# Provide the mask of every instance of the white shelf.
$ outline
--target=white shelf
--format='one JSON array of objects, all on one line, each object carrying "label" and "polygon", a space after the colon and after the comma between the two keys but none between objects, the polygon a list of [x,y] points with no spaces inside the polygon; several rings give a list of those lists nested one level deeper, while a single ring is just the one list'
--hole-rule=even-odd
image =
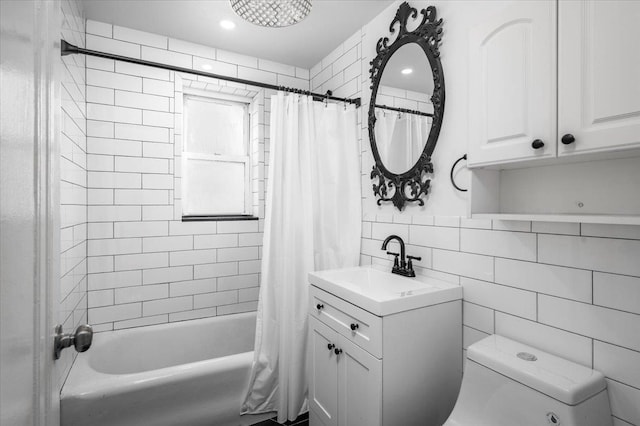
[{"label": "white shelf", "polygon": [[577,214],[520,214],[498,213],[477,213],[470,216],[474,219],[509,220],[512,221],[532,221],[555,222],[591,223],[604,224],[629,225],[640,225],[640,215],[621,215]]}]

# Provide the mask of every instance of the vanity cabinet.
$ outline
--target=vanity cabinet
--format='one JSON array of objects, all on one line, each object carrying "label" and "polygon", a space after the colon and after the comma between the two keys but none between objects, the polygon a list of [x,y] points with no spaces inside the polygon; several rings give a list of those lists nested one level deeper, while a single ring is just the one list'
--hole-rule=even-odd
[{"label": "vanity cabinet", "polygon": [[560,0],[556,1],[517,1],[481,19],[469,30],[469,103],[468,166],[471,172],[469,214],[473,218],[483,219],[624,224],[640,224],[640,199],[637,195],[640,182],[640,38],[640,1]]},{"label": "vanity cabinet", "polygon": [[529,1],[517,2],[480,21],[469,33],[469,140],[468,167],[509,164],[540,159],[640,148],[640,50],[637,44],[640,39],[640,3],[632,1]]},{"label": "vanity cabinet", "polygon": [[382,425],[381,408],[382,361],[376,358],[315,318],[310,318],[311,366],[312,384],[309,391],[310,408],[320,421],[315,423],[327,426],[349,425],[376,426]]},{"label": "vanity cabinet", "polygon": [[382,316],[378,316],[311,284],[310,291],[309,325],[310,379],[309,388],[310,426],[380,426],[441,425],[452,411],[459,389],[462,371],[461,330],[461,302],[459,298],[441,303]]}]

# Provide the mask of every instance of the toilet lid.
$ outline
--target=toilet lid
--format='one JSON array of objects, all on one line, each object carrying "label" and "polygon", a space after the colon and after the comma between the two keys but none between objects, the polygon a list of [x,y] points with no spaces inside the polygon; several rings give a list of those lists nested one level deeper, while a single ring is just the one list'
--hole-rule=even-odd
[{"label": "toilet lid", "polygon": [[600,372],[501,336],[492,335],[475,343],[468,347],[467,357],[484,366],[537,390],[566,404],[575,405],[580,403],[606,388],[605,376]]}]

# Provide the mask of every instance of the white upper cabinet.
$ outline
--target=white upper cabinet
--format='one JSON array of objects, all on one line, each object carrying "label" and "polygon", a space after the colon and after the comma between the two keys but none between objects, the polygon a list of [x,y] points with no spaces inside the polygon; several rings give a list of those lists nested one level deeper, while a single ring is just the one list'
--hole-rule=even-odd
[{"label": "white upper cabinet", "polygon": [[640,1],[569,1],[563,0],[559,2],[558,56],[558,79],[559,83],[558,100],[559,105],[558,152],[560,156],[565,155],[640,147]]},{"label": "white upper cabinet", "polygon": [[640,1],[610,0],[606,1],[588,0],[545,0],[529,2],[517,2],[480,21],[469,33],[469,150],[468,163],[470,167],[503,164],[569,155],[640,148],[640,24]]},{"label": "white upper cabinet", "polygon": [[485,165],[534,158],[552,157],[556,155],[556,4],[550,1],[524,1],[505,8],[480,23],[469,32],[469,165]]}]

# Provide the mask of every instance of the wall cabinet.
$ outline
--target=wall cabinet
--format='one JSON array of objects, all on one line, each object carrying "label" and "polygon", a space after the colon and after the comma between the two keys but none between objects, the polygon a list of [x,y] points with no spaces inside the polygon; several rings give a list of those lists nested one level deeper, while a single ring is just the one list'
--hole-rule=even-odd
[{"label": "wall cabinet", "polygon": [[310,426],[418,426],[441,425],[452,411],[458,392],[462,373],[461,342],[461,301],[457,300],[380,317],[312,285],[309,312],[310,376],[309,390]]},{"label": "wall cabinet", "polygon": [[469,127],[468,166],[471,170],[470,217],[480,218],[634,224],[640,224],[640,199],[637,188],[640,183],[640,38],[640,1],[604,0],[575,1],[517,1],[482,20],[469,31]]},{"label": "wall cabinet", "polygon": [[519,2],[478,23],[469,33],[470,60],[469,65],[469,167],[496,165],[589,153],[640,148],[640,50],[637,45],[640,35],[640,2],[626,1],[562,1]]}]

